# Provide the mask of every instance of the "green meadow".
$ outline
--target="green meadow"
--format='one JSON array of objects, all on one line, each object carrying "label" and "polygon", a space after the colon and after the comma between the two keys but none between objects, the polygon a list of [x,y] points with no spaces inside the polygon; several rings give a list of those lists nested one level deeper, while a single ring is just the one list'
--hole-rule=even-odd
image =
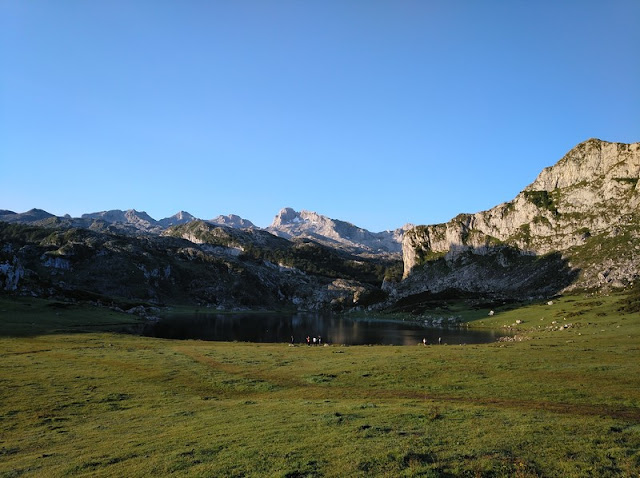
[{"label": "green meadow", "polygon": [[525,306],[497,309],[491,318],[486,310],[464,314],[471,327],[511,327],[517,340],[480,345],[317,347],[153,339],[124,333],[138,319],[104,309],[27,299],[0,298],[0,477],[111,476],[270,476],[279,477],[362,476],[600,476],[640,476],[640,317],[631,298],[621,294],[608,296],[579,295]]}]

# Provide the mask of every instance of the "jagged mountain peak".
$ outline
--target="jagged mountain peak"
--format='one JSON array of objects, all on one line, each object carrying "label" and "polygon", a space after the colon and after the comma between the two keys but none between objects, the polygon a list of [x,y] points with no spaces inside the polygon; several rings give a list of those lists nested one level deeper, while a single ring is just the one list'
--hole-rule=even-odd
[{"label": "jagged mountain peak", "polygon": [[185,211],[181,210],[172,217],[174,217],[181,220],[184,219],[195,219],[195,216],[194,216],[189,213]]},{"label": "jagged mountain peak", "polygon": [[270,227],[275,228],[288,224],[298,223],[303,221],[301,213],[296,211],[290,207],[286,207],[281,209],[275,217]]}]

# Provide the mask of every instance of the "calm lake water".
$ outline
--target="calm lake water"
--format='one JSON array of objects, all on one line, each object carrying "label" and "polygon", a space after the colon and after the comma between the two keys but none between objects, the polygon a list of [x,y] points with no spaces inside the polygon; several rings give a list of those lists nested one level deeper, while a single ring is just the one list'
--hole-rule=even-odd
[{"label": "calm lake water", "polygon": [[143,335],[155,337],[175,339],[195,339],[215,341],[233,341],[263,343],[276,343],[291,342],[292,335],[296,344],[306,343],[306,337],[321,337],[323,343],[354,345],[416,345],[426,338],[429,344],[437,344],[439,337],[443,344],[466,344],[495,342],[503,334],[499,331],[487,331],[469,330],[465,328],[428,328],[406,321],[357,319],[341,316],[307,313],[285,314],[270,313],[260,314],[199,314],[173,317],[146,326]]}]

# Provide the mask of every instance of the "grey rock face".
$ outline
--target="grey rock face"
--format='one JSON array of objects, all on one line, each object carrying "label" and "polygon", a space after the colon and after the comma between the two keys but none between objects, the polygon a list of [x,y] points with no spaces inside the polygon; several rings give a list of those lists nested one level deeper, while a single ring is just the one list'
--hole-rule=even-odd
[{"label": "grey rock face", "polygon": [[17,291],[19,283],[25,273],[24,268],[20,265],[18,261],[14,259],[12,262],[8,262],[0,263],[0,290],[11,291]]}]

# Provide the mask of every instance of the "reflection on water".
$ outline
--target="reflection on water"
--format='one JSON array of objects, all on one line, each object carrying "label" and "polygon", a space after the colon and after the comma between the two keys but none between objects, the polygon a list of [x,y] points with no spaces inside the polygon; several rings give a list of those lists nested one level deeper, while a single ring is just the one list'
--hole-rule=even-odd
[{"label": "reflection on water", "polygon": [[147,336],[176,339],[196,339],[216,341],[234,341],[264,343],[274,343],[291,342],[292,338],[296,344],[306,343],[306,337],[320,337],[323,343],[354,345],[374,344],[397,345],[416,345],[426,339],[429,344],[459,344],[486,343],[495,341],[502,334],[491,331],[480,331],[461,328],[425,328],[418,324],[403,321],[358,319],[340,316],[305,313],[285,314],[277,313],[253,314],[199,314],[175,317],[147,325],[142,333]]}]

